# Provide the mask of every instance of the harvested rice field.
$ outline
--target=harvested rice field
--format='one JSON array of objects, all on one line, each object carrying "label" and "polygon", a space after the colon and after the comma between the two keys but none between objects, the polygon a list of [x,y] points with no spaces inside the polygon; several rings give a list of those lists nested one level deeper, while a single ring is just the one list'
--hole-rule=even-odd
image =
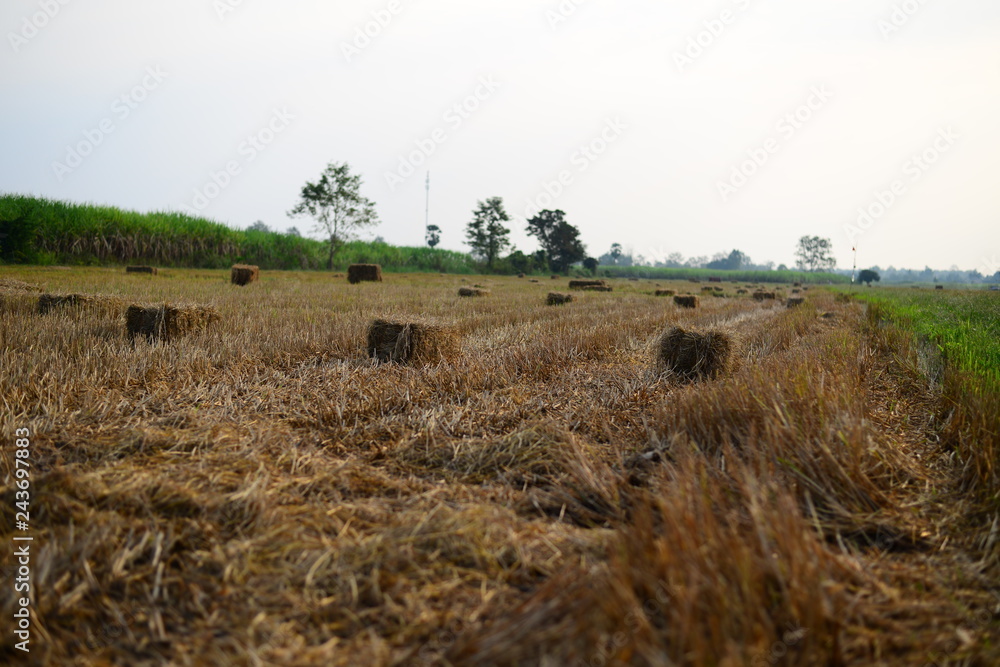
[{"label": "harvested rice field", "polygon": [[[232,285],[228,271],[162,269],[146,276],[113,269],[4,268],[0,274],[0,554],[4,665],[991,665],[1000,662],[996,473],[976,451],[997,452],[996,398],[960,390],[969,380],[948,370],[927,344],[854,298],[814,288],[796,308],[786,307],[791,285],[768,287],[768,299],[731,285],[682,307],[659,294],[687,296],[700,288],[687,282],[607,280],[611,291],[581,290],[555,309],[549,292],[571,289],[567,278],[531,283],[514,277],[384,274],[382,282],[357,282],[323,273],[265,272],[247,286]],[[126,308],[180,303],[212,313],[212,322],[177,337],[128,335]],[[9,628],[19,605],[16,537],[30,535],[31,663],[26,663]],[[30,531],[16,525],[18,429],[29,432]],[[39,313],[39,294],[81,294],[104,298],[63,303]],[[667,333],[675,326],[692,342],[667,356]],[[489,291],[489,298],[462,298],[461,288]]]}]

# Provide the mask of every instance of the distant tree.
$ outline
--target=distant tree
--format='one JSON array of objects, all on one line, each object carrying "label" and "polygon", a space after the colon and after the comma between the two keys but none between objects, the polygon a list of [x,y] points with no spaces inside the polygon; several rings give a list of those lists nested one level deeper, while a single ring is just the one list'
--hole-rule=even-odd
[{"label": "distant tree", "polygon": [[527,255],[519,250],[514,250],[511,254],[506,257],[505,260],[510,269],[514,273],[524,273],[526,274],[534,272],[536,268],[536,257],[533,255]]},{"label": "distant tree", "polygon": [[620,243],[613,243],[609,252],[609,254],[615,264],[617,264],[619,260],[623,253],[623,249]]},{"label": "distant tree", "polygon": [[293,226],[287,230],[286,234],[289,236],[297,237],[301,238],[302,234],[300,232],[297,227]]},{"label": "distant tree", "polygon": [[705,268],[716,270],[739,270],[745,266],[750,264],[750,259],[742,252],[735,249],[727,255],[723,254],[707,264]]},{"label": "distant tree", "polygon": [[441,237],[441,230],[439,226],[435,225],[429,225],[426,229],[425,239],[428,246],[432,248],[436,247],[440,243]]},{"label": "distant tree", "polygon": [[268,233],[272,231],[263,221],[258,220],[252,224],[247,228],[248,231],[252,231]]},{"label": "distant tree", "polygon": [[599,265],[599,261],[595,258],[591,257],[586,257],[582,263],[584,268],[589,271],[592,275],[596,275],[597,270]]},{"label": "distant tree", "polygon": [[330,162],[317,182],[306,182],[301,191],[299,203],[287,214],[291,217],[310,216],[316,221],[315,229],[326,237],[329,243],[327,269],[332,270],[335,253],[352,234],[353,230],[375,225],[380,222],[373,202],[359,194],[362,181],[360,175],[352,175],[348,164]]},{"label": "distant tree", "polygon": [[835,268],[836,262],[832,255],[832,242],[828,239],[824,239],[817,236],[802,236],[799,241],[796,253],[797,265],[800,270],[814,271],[823,270],[830,270]]},{"label": "distant tree", "polygon": [[509,239],[510,230],[502,224],[511,220],[504,208],[502,197],[493,197],[479,202],[473,213],[473,218],[466,227],[466,235],[467,243],[472,249],[475,255],[484,259],[490,269],[503,250],[511,245]]},{"label": "distant tree", "polygon": [[787,266],[783,263],[779,264],[776,270],[779,271],[787,271],[789,270]]},{"label": "distant tree", "polygon": [[681,253],[677,252],[673,252],[668,255],[665,262],[666,266],[673,268],[678,268],[684,265],[684,257]]},{"label": "distant tree", "polygon": [[986,279],[986,282],[995,283],[1000,283],[1000,271],[998,271],[991,277]]},{"label": "distant tree", "polygon": [[878,271],[873,269],[865,269],[860,272],[858,278],[858,283],[866,283],[870,286],[872,282],[880,282],[881,277]]},{"label": "distant tree", "polygon": [[705,266],[709,261],[708,257],[704,256],[698,257],[692,257],[687,260],[686,266],[690,268],[701,268]]},{"label": "distant tree", "polygon": [[537,238],[552,271],[557,272],[563,272],[571,265],[582,260],[586,255],[586,250],[580,238],[580,230],[565,220],[565,213],[561,210],[543,210],[528,221],[526,230],[529,235]]}]

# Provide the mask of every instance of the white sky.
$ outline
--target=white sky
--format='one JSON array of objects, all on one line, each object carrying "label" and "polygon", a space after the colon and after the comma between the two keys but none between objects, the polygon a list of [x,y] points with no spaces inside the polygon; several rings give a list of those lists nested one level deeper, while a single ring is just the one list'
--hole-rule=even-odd
[{"label": "white sky", "polygon": [[[804,234],[831,237],[840,267],[851,266],[849,225],[896,180],[899,194],[883,216],[857,235],[860,265],[1000,270],[1000,163],[1000,4],[993,0],[728,0],[677,3],[648,0],[483,0],[367,0],[348,3],[293,0],[178,0],[162,2],[55,0],[5,0],[0,6],[1,190],[145,210],[181,210],[232,160],[240,170],[200,214],[242,228],[259,219],[277,229],[310,224],[286,217],[305,181],[316,179],[328,161],[347,161],[364,179],[363,193],[375,202],[383,223],[362,237],[382,236],[392,244],[423,244],[425,173],[432,170],[431,221],[444,229],[442,246],[464,251],[464,229],[478,200],[501,195],[511,214],[519,214],[566,170],[568,183],[546,208],[563,208],[595,256],[617,241],[646,257],[709,255],[739,247],[756,261],[792,262],[796,240]],[[384,176],[440,127],[445,138],[412,177],[392,189]],[[771,138],[774,153],[724,202],[718,185]],[[115,128],[71,172],[57,174],[54,165],[102,124]],[[674,57],[726,10],[732,19],[682,71]],[[377,12],[399,9],[364,49],[347,59],[343,49]],[[269,126],[276,110],[295,116],[257,155],[242,142]],[[484,78],[498,83],[465,119],[448,110],[476,91]],[[830,92],[796,129],[778,123],[808,102],[813,89]],[[913,12],[898,30],[885,37],[878,24],[904,5]],[[591,160],[578,151],[603,133],[615,140]],[[152,84],[132,110],[116,100],[144,82]],[[516,246],[528,252],[536,248],[518,220],[511,225]],[[927,150],[937,161],[923,169],[907,162]],[[160,83],[145,75],[148,67],[167,73]],[[553,26],[560,6],[574,11]],[[39,14],[48,5],[59,8],[51,19]],[[958,138],[937,142],[940,131]]]}]

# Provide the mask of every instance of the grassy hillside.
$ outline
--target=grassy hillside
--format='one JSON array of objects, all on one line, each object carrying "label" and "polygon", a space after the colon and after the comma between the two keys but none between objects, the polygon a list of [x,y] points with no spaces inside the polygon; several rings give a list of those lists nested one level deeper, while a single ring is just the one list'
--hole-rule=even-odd
[{"label": "grassy hillside", "polygon": [[[275,233],[236,230],[214,221],[171,212],[140,213],[111,207],[69,203],[16,195],[1,195],[0,200],[0,261],[15,263],[82,265],[145,263],[161,266],[200,268],[224,268],[239,262],[252,263],[271,270],[317,269],[325,267],[326,253],[324,244],[316,240]],[[470,274],[476,270],[475,263],[464,253],[426,248],[395,247],[382,243],[351,242],[340,250],[336,259],[337,269],[358,261],[381,263],[387,271],[439,271]]]}]

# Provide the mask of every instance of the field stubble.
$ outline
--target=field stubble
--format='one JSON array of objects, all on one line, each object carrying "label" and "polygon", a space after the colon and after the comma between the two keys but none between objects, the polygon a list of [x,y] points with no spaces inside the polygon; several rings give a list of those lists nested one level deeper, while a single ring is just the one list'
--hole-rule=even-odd
[{"label": "field stubble", "polygon": [[[5,440],[26,425],[35,435],[32,515],[39,548],[34,578],[40,663],[51,664],[601,664],[925,664],[935,655],[989,664],[997,655],[990,565],[961,519],[971,508],[957,492],[957,463],[937,442],[936,397],[919,371],[917,348],[907,335],[865,319],[862,307],[816,291],[796,310],[747,298],[706,299],[700,309],[678,309],[643,284],[616,282],[614,293],[587,293],[562,308],[546,308],[548,286],[494,277],[489,299],[461,299],[454,276],[391,276],[386,283],[351,286],[322,274],[267,274],[247,288],[230,287],[222,271],[167,271],[152,279],[99,270],[22,269],[11,277],[55,291],[101,293],[137,302],[182,301],[213,306],[222,318],[209,329],[166,344],[126,338],[123,314],[103,306],[36,314],[37,293],[15,285],[0,293],[0,395]],[[365,352],[366,329],[375,318],[426,318],[450,322],[462,336],[461,356],[425,367],[374,363]],[[714,381],[690,383],[658,372],[653,360],[656,337],[668,326],[731,331],[740,341],[738,370]],[[13,506],[11,448],[3,448],[1,499]],[[10,563],[11,515],[0,518],[0,564]],[[13,613],[13,592],[0,589],[2,614]]]}]

